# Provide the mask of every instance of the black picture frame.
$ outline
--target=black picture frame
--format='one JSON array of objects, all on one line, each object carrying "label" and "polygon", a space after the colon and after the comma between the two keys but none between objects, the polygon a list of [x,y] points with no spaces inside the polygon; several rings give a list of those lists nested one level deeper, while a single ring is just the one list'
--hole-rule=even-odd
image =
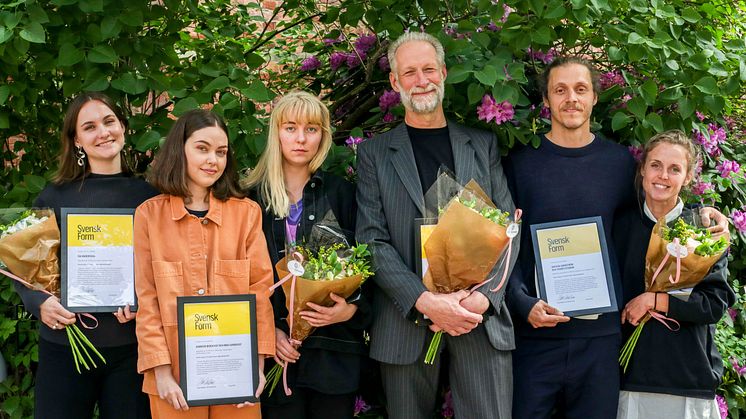
[{"label": "black picture frame", "polygon": [[564,311],[564,315],[571,317],[608,313],[618,311],[618,306],[611,268],[609,255],[609,251],[604,230],[602,218],[599,216],[589,217],[545,223],[530,225],[534,253],[537,279],[537,296],[551,305],[553,303],[548,301],[546,288],[545,275],[541,261],[541,254],[537,237],[540,230],[552,229],[590,224],[595,224],[598,236],[608,293],[609,293],[609,305],[578,310]]},{"label": "black picture frame", "polygon": [[[258,346],[257,337],[256,297],[253,293],[237,295],[193,296],[177,296],[177,314],[179,354],[180,386],[189,407],[234,404],[249,402],[255,403],[260,401],[254,394],[259,384]],[[186,344],[184,311],[187,304],[231,303],[235,302],[248,302],[249,308],[250,336],[250,355],[252,366],[252,388],[248,389],[250,396],[213,398],[205,399],[195,399],[189,392],[189,378],[187,370],[187,356],[189,356]]]},{"label": "black picture frame", "polygon": [[132,235],[133,239],[131,260],[132,266],[132,277],[128,278],[132,284],[132,299],[133,303],[130,307],[130,311],[137,312],[138,304],[135,288],[134,261],[134,220],[135,208],[73,208],[63,207],[60,212],[61,218],[60,222],[61,246],[60,293],[61,304],[67,309],[72,312],[79,313],[110,313],[115,312],[120,308],[124,307],[120,305],[100,305],[70,306],[69,297],[69,277],[68,279],[70,259],[68,253],[69,249],[68,244],[68,217],[71,215],[117,215],[130,216],[132,223]]}]

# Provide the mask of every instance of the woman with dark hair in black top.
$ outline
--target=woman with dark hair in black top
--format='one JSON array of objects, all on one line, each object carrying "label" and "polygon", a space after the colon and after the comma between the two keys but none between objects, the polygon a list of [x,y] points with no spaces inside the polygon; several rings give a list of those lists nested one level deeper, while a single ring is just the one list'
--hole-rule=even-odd
[{"label": "woman with dark hair in black top", "polygon": [[715,326],[729,306],[735,302],[735,296],[727,281],[727,259],[725,255],[714,265],[704,279],[695,286],[687,298],[668,293],[645,292],[645,271],[647,244],[656,220],[663,219],[670,223],[682,214],[683,204],[679,196],[682,187],[691,181],[697,156],[697,148],[683,132],[675,130],[656,135],[646,144],[638,174],[644,193],[643,211],[624,214],[615,225],[616,235],[624,286],[625,301],[629,300],[622,312],[622,321],[636,326],[651,309],[679,322],[679,330],[671,330],[657,320],[648,321],[638,340],[626,373],[622,375],[622,382],[617,419],[720,419],[719,412],[714,396],[723,372],[722,360],[714,342]]},{"label": "woman with dark hair in black top", "polygon": [[[91,370],[76,371],[65,328],[77,321],[75,315],[64,308],[56,297],[15,284],[27,310],[38,319],[40,324],[39,355],[35,391],[35,417],[41,419],[79,419],[92,418],[97,404],[100,419],[137,419],[150,417],[147,397],[141,392],[142,378],[136,371],[137,351],[134,320],[136,314],[124,306],[112,314],[104,313],[94,314],[99,326],[92,329],[81,327],[82,331],[105,358],[106,362]],[[134,208],[150,197],[157,195],[157,191],[143,180],[130,175],[122,157],[127,122],[120,108],[108,97],[100,93],[84,93],[73,100],[65,115],[61,139],[62,144],[58,170],[51,183],[40,194],[34,202],[35,207],[52,208],[60,224],[60,209],[64,207],[93,208]]]}]

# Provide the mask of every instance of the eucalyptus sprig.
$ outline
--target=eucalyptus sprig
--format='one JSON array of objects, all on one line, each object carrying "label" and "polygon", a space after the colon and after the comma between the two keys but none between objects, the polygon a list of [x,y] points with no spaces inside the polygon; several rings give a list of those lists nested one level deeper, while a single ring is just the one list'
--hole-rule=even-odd
[{"label": "eucalyptus sprig", "polygon": [[673,242],[677,238],[682,245],[692,244],[695,246],[694,253],[704,257],[716,255],[721,253],[730,245],[724,236],[715,241],[712,237],[710,231],[705,228],[700,228],[690,225],[681,218],[678,218],[674,223],[673,227],[664,226],[661,231],[662,238],[669,242]]},{"label": "eucalyptus sprig", "polygon": [[[481,209],[477,209],[477,205],[478,201],[476,197],[469,199],[464,199],[460,197],[456,197],[455,200],[456,201],[480,214],[480,215],[494,223],[503,226],[507,226],[509,223],[509,219],[510,213],[502,211],[498,209],[485,206]],[[442,213],[446,210],[442,209],[438,212]]]},{"label": "eucalyptus sprig", "polygon": [[304,265],[304,272],[302,276],[305,279],[320,281],[329,281],[357,275],[361,275],[364,280],[373,274],[370,264],[370,253],[367,244],[361,244],[346,249],[344,244],[339,243],[329,246],[321,246],[315,255],[302,247],[298,249],[306,257],[306,261]]}]

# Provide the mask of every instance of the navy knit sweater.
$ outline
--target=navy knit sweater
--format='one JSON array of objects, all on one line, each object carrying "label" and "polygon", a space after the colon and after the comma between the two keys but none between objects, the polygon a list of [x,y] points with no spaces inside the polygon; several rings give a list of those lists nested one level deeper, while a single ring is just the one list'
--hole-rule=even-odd
[{"label": "navy knit sweater", "polygon": [[538,300],[535,284],[535,261],[530,226],[536,224],[595,216],[601,216],[610,254],[611,268],[618,304],[622,303],[617,261],[611,238],[614,216],[634,203],[633,177],[635,168],[634,161],[627,149],[596,134],[595,138],[589,145],[578,148],[564,148],[553,143],[544,136],[539,147],[535,149],[529,146],[512,151],[506,159],[504,168],[516,207],[523,210],[521,248],[517,264],[510,277],[507,290],[507,303],[513,317],[517,336],[540,338],[564,338],[604,336],[620,332],[620,320],[618,312],[603,314],[596,320],[571,319],[552,328],[534,328],[527,322],[528,314]]},{"label": "navy knit sweater", "polygon": [[[700,398],[713,399],[723,373],[722,359],[714,342],[715,325],[723,315],[727,307],[735,303],[735,295],[727,282],[727,258],[725,254],[711,269],[705,278],[695,287],[686,302],[670,295],[667,315],[680,323],[679,331],[671,331],[657,321],[648,321],[642,330],[626,372],[622,377],[622,390],[659,393]],[[625,290],[625,299],[631,299],[645,291],[644,275],[647,246],[654,223],[637,210],[625,214],[617,220],[616,229],[625,231],[625,241],[617,238],[621,273]],[[633,326],[624,326],[625,339],[632,333]]]}]

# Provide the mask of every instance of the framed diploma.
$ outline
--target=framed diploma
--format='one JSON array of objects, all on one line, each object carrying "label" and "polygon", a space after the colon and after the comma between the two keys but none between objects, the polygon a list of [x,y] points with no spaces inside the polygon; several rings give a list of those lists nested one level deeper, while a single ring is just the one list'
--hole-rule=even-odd
[{"label": "framed diploma", "polygon": [[226,404],[236,404],[244,402],[259,402],[255,395],[259,380],[256,326],[256,296],[243,295],[201,296],[177,297],[178,334],[179,346],[180,385],[188,406],[200,406]]},{"label": "framed diploma", "polygon": [[71,312],[113,312],[128,304],[134,312],[137,308],[134,279],[134,209],[61,208],[61,302]]},{"label": "framed diploma", "polygon": [[423,279],[428,268],[428,264],[427,257],[424,246],[437,224],[437,218],[416,218],[414,224],[414,228],[416,255],[416,266],[417,274]]},{"label": "framed diploma", "polygon": [[617,311],[617,302],[610,268],[609,255],[601,217],[590,217],[571,220],[532,225],[531,229],[537,272],[537,291],[539,297],[568,316],[573,317]]}]

